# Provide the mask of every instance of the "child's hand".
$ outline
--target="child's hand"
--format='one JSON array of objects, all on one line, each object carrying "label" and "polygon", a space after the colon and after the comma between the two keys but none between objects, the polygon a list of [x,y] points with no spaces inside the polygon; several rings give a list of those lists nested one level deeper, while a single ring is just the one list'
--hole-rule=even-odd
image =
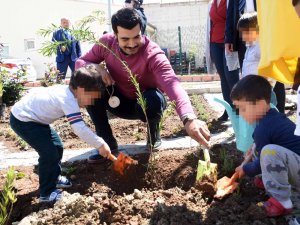
[{"label": "child's hand", "polygon": [[98,149],[99,154],[104,157],[107,158],[111,153],[110,147],[105,143]]},{"label": "child's hand", "polygon": [[243,169],[243,165],[238,166],[235,170],[235,172],[237,172],[239,176],[240,179],[242,177],[245,176],[245,173]]}]

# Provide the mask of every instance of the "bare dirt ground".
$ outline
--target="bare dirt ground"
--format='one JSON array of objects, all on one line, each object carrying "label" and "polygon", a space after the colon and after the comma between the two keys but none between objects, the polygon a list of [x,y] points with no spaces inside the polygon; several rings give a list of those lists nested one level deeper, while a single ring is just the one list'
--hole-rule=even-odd
[{"label": "bare dirt ground", "polygon": [[[27,176],[16,181],[16,191],[18,200],[14,207],[10,222],[18,221],[32,213],[37,212],[28,218],[29,224],[110,224],[115,225],[128,224],[132,225],[147,224],[159,225],[208,224],[248,224],[286,224],[285,218],[266,218],[262,210],[256,204],[267,199],[265,192],[254,187],[252,179],[247,178],[240,180],[240,185],[236,192],[221,200],[214,199],[212,193],[201,190],[195,188],[195,180],[198,160],[203,158],[202,150],[196,148],[191,149],[169,150],[155,153],[154,160],[150,161],[149,154],[134,156],[139,162],[138,166],[129,171],[127,175],[122,177],[114,173],[109,162],[99,165],[91,165],[84,161],[62,165],[65,169],[65,175],[72,178],[73,186],[65,192],[63,200],[54,205],[38,204],[38,181],[37,168],[31,167],[17,167],[16,170],[24,172]],[[211,161],[218,164],[218,178],[225,176],[231,176],[236,166],[240,164],[243,159],[242,153],[236,150],[235,145],[216,145],[211,150]],[[110,121],[119,144],[127,144],[146,139],[146,126],[140,121],[128,121],[115,118]],[[55,129],[60,133],[66,148],[74,149],[88,147],[74,135],[64,118],[54,124]],[[163,138],[186,135],[181,122],[174,111],[164,122],[162,133]],[[13,152],[18,151],[31,150],[27,147],[21,149],[18,140],[9,134],[8,116],[0,125],[1,135],[0,137]],[[196,106],[194,110],[203,116],[208,116],[208,123],[212,133],[223,131],[226,127],[212,120],[216,118],[216,113],[209,108],[203,97],[199,96],[199,102],[204,106],[206,114]],[[0,174],[0,188],[4,183],[6,170],[2,170]],[[89,117],[85,116],[86,123],[93,127]],[[200,104],[193,102],[193,106]]]}]

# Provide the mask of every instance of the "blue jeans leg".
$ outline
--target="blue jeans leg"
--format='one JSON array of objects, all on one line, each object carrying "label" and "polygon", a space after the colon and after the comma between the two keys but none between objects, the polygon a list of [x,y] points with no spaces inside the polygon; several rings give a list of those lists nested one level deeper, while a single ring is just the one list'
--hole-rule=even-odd
[{"label": "blue jeans leg", "polygon": [[[108,104],[109,94],[106,92],[102,97],[102,98],[97,100],[94,105],[88,107],[87,109],[90,116],[95,126],[97,135],[101,136],[108,144],[112,149],[116,147],[117,143],[113,135],[108,119],[106,111],[107,110],[116,116],[125,119],[134,120],[138,119],[145,122],[145,116],[141,108],[136,99],[129,99],[122,94],[115,86],[114,89],[114,96],[117,96],[120,100],[120,105],[115,108],[111,108]],[[166,101],[162,93],[157,89],[147,89],[142,94],[146,102],[146,112],[149,120],[158,120],[161,118],[163,111],[166,107]],[[112,87],[108,87],[109,93],[112,93]]]},{"label": "blue jeans leg", "polygon": [[10,119],[10,124],[13,130],[25,141],[33,148],[38,152],[39,156],[39,173],[40,195],[43,196],[47,196],[56,189],[56,182],[59,175],[61,171],[60,165],[63,154],[63,145],[61,140],[55,130],[48,125],[44,125],[33,122],[23,122],[17,119],[11,114]]}]

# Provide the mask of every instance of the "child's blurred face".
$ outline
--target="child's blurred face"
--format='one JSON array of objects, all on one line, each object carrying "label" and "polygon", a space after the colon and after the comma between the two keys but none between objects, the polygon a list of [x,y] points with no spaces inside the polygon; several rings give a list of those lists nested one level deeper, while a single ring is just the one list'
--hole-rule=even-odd
[{"label": "child's blurred face", "polygon": [[77,100],[80,107],[86,107],[95,103],[95,100],[101,97],[100,91],[91,91],[85,90],[85,88],[78,87],[75,91]]},{"label": "child's blurred face", "polygon": [[245,30],[241,31],[242,35],[242,39],[245,43],[250,44],[255,43],[253,42],[257,41],[258,37],[258,31],[256,29],[252,28],[248,29],[250,30]]},{"label": "child's blurred face", "polygon": [[265,100],[259,100],[254,103],[250,101],[246,101],[245,99],[240,99],[242,100],[233,100],[233,103],[238,110],[239,114],[240,115],[249,123],[251,124],[256,122],[266,115],[266,114],[269,109],[269,104],[267,104]]}]

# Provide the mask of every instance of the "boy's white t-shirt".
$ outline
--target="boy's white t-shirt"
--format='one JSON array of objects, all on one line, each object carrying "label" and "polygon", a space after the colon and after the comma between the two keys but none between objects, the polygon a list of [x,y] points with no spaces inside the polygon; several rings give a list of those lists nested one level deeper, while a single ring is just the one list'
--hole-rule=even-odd
[{"label": "boy's white t-shirt", "polygon": [[47,87],[35,88],[31,90],[14,105],[11,110],[12,114],[19,120],[25,122],[34,122],[42,124],[48,125],[52,123],[56,120],[64,116],[66,116],[67,119],[75,133],[77,135],[84,141],[94,147],[97,148],[101,147],[105,142],[102,138],[97,136],[91,129],[86,126],[82,118],[77,100],[71,91],[68,85],[54,85],[56,86]]},{"label": "boy's white t-shirt", "polygon": [[251,74],[253,75],[257,75],[258,73],[258,67],[260,59],[260,48],[259,43],[257,40],[255,43],[248,45],[246,50],[243,62],[242,73],[242,77],[244,77]]}]

